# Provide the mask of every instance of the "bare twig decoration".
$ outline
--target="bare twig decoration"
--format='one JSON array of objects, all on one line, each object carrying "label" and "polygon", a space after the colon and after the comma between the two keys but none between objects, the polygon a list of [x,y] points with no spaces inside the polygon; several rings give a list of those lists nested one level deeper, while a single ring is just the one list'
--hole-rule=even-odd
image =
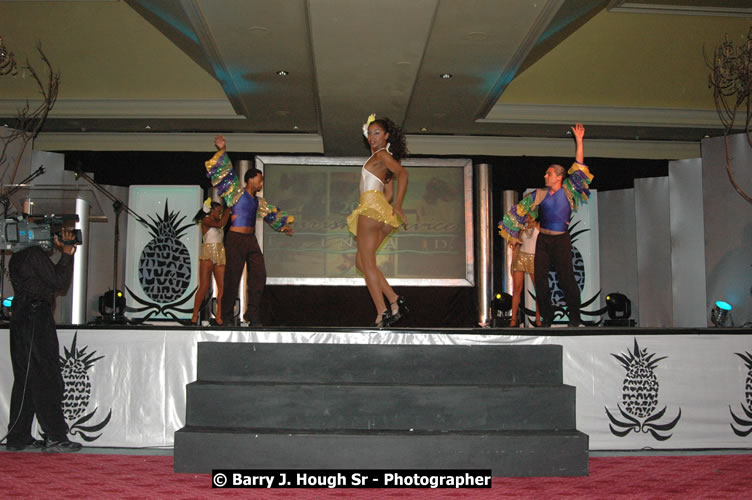
[{"label": "bare twig decoration", "polygon": [[726,151],[726,167],[730,182],[737,192],[748,202],[752,204],[752,199],[736,182],[731,165],[729,150],[728,134],[733,128],[737,112],[744,110],[746,114],[744,128],[748,143],[752,148],[752,136],[750,132],[750,124],[752,117],[751,99],[752,95],[752,28],[751,26],[745,42],[736,48],[726,34],[723,43],[714,51],[712,63],[708,61],[706,56],[706,63],[711,70],[709,77],[709,88],[713,88],[713,97],[720,121],[724,127],[724,135]]},{"label": "bare twig decoration", "polygon": [[[25,68],[33,78],[37,85],[42,101],[36,108],[32,110],[28,100],[23,108],[19,110],[10,134],[2,139],[2,148],[0,152],[0,178],[6,184],[12,184],[14,180],[23,154],[28,144],[36,138],[44,126],[45,122],[57,99],[60,77],[60,73],[53,71],[51,64],[39,44],[37,49],[47,69],[47,79],[44,83],[27,59]],[[14,165],[6,164],[9,145],[20,140],[20,147]]]}]

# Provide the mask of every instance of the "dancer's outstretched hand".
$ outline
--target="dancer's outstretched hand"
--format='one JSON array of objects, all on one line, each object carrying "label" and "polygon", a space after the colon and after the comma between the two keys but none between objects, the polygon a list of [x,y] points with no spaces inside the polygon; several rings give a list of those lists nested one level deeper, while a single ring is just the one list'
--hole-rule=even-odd
[{"label": "dancer's outstretched hand", "polygon": [[571,128],[574,135],[576,139],[581,140],[582,140],[585,134],[585,128],[583,124],[579,123],[578,123],[571,127]]}]

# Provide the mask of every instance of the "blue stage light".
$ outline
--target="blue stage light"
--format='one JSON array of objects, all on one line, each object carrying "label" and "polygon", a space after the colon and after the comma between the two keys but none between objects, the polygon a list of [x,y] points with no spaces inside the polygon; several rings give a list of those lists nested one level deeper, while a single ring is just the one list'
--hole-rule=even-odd
[{"label": "blue stage light", "polygon": [[[717,300],[711,312],[711,321],[715,326],[720,327],[733,326],[733,321],[731,320],[730,313],[732,311],[732,307],[727,301]],[[731,321],[731,325],[727,324]]]}]

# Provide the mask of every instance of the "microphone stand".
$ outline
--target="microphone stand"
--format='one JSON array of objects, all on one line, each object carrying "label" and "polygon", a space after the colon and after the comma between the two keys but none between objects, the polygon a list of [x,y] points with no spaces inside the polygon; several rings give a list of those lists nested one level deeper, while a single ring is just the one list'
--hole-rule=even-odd
[{"label": "microphone stand", "polygon": [[[8,215],[8,211],[10,204],[10,196],[19,190],[26,187],[27,184],[44,173],[44,166],[40,165],[38,169],[33,172],[19,183],[9,190],[1,195],[0,196],[0,203],[3,208],[3,219],[7,219]],[[4,299],[4,289],[6,269],[5,266],[5,260],[6,254],[4,251],[0,253],[0,298]],[[8,319],[5,308],[0,308],[0,321],[7,321]]]},{"label": "microphone stand", "polygon": [[121,212],[124,211],[133,217],[138,221],[148,227],[148,222],[131,209],[122,201],[105,189],[80,169],[76,169],[74,173],[74,177],[77,181],[81,177],[106,197],[113,202],[113,208],[115,216],[114,239],[113,264],[112,303],[112,309],[111,316],[107,319],[103,314],[102,319],[105,323],[118,324],[128,323],[128,320],[122,315],[118,315],[117,310],[117,292],[118,270],[118,252],[120,235],[119,226],[119,217]]}]

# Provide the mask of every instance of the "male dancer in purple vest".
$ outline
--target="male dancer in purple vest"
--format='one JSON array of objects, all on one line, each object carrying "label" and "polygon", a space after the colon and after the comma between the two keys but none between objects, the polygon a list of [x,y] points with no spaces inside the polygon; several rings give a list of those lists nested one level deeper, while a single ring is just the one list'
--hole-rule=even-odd
[{"label": "male dancer in purple vest", "polygon": [[575,162],[567,173],[562,165],[554,164],[549,166],[544,176],[546,188],[538,190],[526,197],[505,215],[499,226],[501,236],[510,241],[519,242],[519,231],[526,227],[528,214],[539,219],[540,225],[540,233],[537,240],[534,263],[535,287],[543,325],[550,327],[554,319],[554,307],[550,298],[550,289],[548,281],[548,270],[553,266],[566,301],[569,326],[580,326],[580,291],[573,274],[571,240],[568,228],[571,212],[577,210],[580,203],[586,201],[589,193],[588,187],[593,178],[584,162],[583,140],[585,132],[584,125],[577,123],[572,129],[576,143]]}]

